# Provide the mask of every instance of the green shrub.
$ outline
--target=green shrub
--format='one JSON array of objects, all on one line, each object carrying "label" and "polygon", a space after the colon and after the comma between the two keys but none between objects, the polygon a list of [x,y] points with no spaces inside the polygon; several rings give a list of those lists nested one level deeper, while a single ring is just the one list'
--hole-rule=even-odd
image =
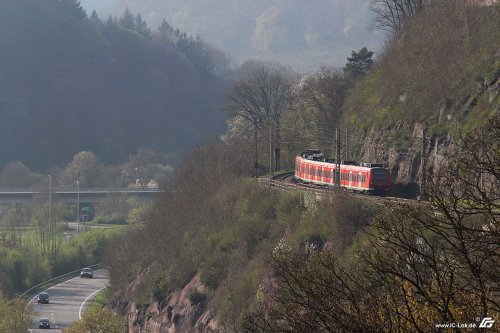
[{"label": "green shrub", "polygon": [[127,219],[126,216],[120,215],[122,214],[112,213],[114,214],[102,216],[102,215],[94,217],[94,222],[97,224],[111,224],[122,225],[127,223]]},{"label": "green shrub", "polygon": [[190,302],[191,306],[197,305],[198,304],[205,305],[205,303],[207,299],[207,294],[200,292],[196,290],[194,290],[189,293],[188,298]]},{"label": "green shrub", "polygon": [[299,220],[302,213],[304,209],[302,194],[297,192],[290,194],[286,194],[280,195],[278,202],[276,206],[276,214],[277,222],[281,224],[286,226],[290,226],[296,224]]},{"label": "green shrub", "polygon": [[226,277],[227,271],[227,265],[226,258],[219,253],[214,253],[206,259],[206,261],[201,264],[199,268],[200,278],[201,282],[206,286],[214,290],[218,287],[220,281]]}]

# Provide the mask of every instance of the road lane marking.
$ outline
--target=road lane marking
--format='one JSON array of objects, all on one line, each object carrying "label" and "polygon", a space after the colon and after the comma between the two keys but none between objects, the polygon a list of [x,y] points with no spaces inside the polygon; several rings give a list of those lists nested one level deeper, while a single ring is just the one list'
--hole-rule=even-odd
[{"label": "road lane marking", "polygon": [[79,278],[78,276],[71,279],[60,283],[51,287],[44,289],[36,294],[27,304],[26,307],[32,303],[38,296],[40,292],[43,292],[54,288],[59,286],[63,284]]},{"label": "road lane marking", "polygon": [[[71,281],[75,280],[79,280],[81,279],[80,275],[55,285],[41,291],[46,291],[60,286]],[[94,292],[85,299],[81,306],[79,310],[79,317],[81,320],[81,312],[84,305],[88,300],[88,299],[94,295],[98,292],[106,288],[108,286],[106,286]],[[35,294],[35,295],[26,305],[25,309],[38,297],[39,293],[39,292]],[[39,330],[36,328],[33,329],[31,328],[27,330],[31,333],[37,332]],[[57,328],[59,333],[62,333],[61,329],[59,329],[58,325],[54,325],[56,330]],[[94,272],[99,272],[103,270],[100,269]],[[58,324],[56,323],[55,322],[55,318],[53,318],[54,322],[54,324]],[[53,315],[53,309],[51,309],[52,313]]]},{"label": "road lane marking", "polygon": [[82,310],[86,302],[93,296],[102,290],[106,288],[106,286],[96,291],[90,295],[85,299],[80,307],[79,312],[79,319],[83,318],[82,317]]}]

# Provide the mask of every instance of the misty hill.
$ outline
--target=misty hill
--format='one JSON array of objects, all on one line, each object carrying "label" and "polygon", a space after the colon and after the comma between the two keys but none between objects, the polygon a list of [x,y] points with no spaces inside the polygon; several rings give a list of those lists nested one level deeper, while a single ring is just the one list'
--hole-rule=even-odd
[{"label": "misty hill", "polygon": [[195,40],[165,24],[161,32],[151,31],[135,16],[122,17],[114,20],[103,21],[94,16],[89,19],[76,0],[55,1],[49,0],[31,1],[5,0],[0,2],[0,167],[13,160],[20,160],[32,168],[40,169],[66,162],[77,152],[90,149],[104,162],[116,162],[124,159],[141,147],[152,148],[166,156],[176,156],[197,144],[201,140],[221,130],[225,125],[217,103],[222,90],[216,71],[216,51],[200,40]]},{"label": "misty hill", "polygon": [[[192,34],[199,34],[202,38],[227,51],[240,61],[250,58],[257,58],[279,62],[290,66],[299,71],[310,71],[322,65],[342,66],[350,52],[365,46],[372,50],[378,49],[384,37],[382,32],[375,33],[368,30],[372,13],[368,7],[368,0],[322,0],[314,1],[292,0],[211,0],[207,1],[187,0],[153,0],[149,1],[133,0],[108,0],[107,3],[114,3],[102,12],[113,15],[122,13],[127,7],[134,12],[140,12],[151,25],[156,25],[164,18],[177,28]],[[85,0],[81,2],[93,9],[91,0]]]}]

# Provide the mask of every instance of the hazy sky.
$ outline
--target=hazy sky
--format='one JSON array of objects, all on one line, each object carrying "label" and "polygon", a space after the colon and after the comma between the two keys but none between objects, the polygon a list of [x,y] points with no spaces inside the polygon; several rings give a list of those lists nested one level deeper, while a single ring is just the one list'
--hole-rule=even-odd
[{"label": "hazy sky", "polygon": [[103,9],[109,6],[114,4],[117,0],[80,0],[81,3],[84,8],[87,12],[89,15],[94,9],[98,11]]}]

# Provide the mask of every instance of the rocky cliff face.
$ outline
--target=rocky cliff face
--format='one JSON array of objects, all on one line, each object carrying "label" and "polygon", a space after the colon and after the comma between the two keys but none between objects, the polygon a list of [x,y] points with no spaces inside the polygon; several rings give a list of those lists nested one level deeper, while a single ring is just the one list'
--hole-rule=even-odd
[{"label": "rocky cliff face", "polygon": [[[415,123],[411,124],[403,123],[389,130],[382,131],[373,129],[365,138],[361,149],[362,161],[383,162],[389,167],[393,183],[397,183],[394,189],[399,195],[412,197],[418,195],[420,182],[422,178],[422,156],[424,160],[426,177],[436,174],[447,164],[447,157],[452,151],[452,137],[449,133],[441,134],[430,133],[426,128],[430,124]],[[452,125],[463,115],[469,115],[477,107],[491,109],[498,114],[499,106],[500,77],[492,80],[485,79],[478,83],[476,92],[459,103],[448,107],[444,106],[439,109],[438,125],[444,127]],[[404,148],[399,147],[395,142],[403,141]],[[484,119],[489,115],[484,111]],[[477,101],[482,101],[480,106]],[[393,143],[388,145],[387,142]],[[463,121],[467,122],[467,118]]]},{"label": "rocky cliff face", "polygon": [[202,295],[207,295],[207,288],[201,283],[199,275],[196,275],[183,289],[173,292],[165,299],[160,302],[153,301],[148,305],[137,308],[135,303],[128,303],[127,307],[129,332],[146,333],[219,333],[226,332],[214,317],[210,310],[206,309],[205,302],[205,298],[198,299],[198,304],[195,297],[189,296],[195,293]]},{"label": "rocky cliff face", "polygon": [[[393,181],[401,184],[394,190],[412,197],[418,194],[418,183],[422,177],[421,160],[423,155],[425,160],[426,172],[429,176],[436,173],[447,163],[447,157],[453,149],[451,134],[440,135],[423,131],[428,124],[417,123],[409,124],[402,123],[392,130],[381,131],[372,130],[366,137],[363,143],[361,153],[364,161],[371,161],[384,162],[389,166]],[[201,282],[198,274],[183,288],[172,293],[161,302],[153,301],[149,304],[138,307],[135,303],[130,302],[122,305],[122,310],[128,313],[129,332],[148,333],[189,333],[193,332],[202,333],[224,333],[229,332],[216,318],[214,314],[206,305],[206,297],[192,297],[193,293],[200,295],[208,295],[208,290]],[[476,106],[494,112],[498,115],[500,103],[498,98],[500,87],[500,80],[497,76],[494,80],[486,80],[478,83],[477,92],[453,106],[443,107],[439,110],[439,125],[445,126],[457,123],[460,115],[470,114]],[[271,276],[266,276],[263,280],[258,292],[263,299],[266,306],[271,302],[275,289],[274,281]],[[393,143],[398,141],[395,135],[403,136],[404,148]],[[488,112],[480,113],[485,118],[487,113],[492,114]],[[392,146],[386,143],[393,142]]]},{"label": "rocky cliff face", "polygon": [[[382,143],[391,140],[389,132],[380,132],[372,130],[365,139],[362,149],[362,161],[368,161],[383,162],[390,170],[392,183],[396,184],[394,190],[400,195],[411,197],[418,195],[419,187],[419,183],[422,178],[422,155],[426,166],[426,171],[428,175],[438,171],[446,162],[446,154],[450,146],[450,139],[449,135],[442,137],[435,137],[424,134],[424,125],[419,123],[413,124],[400,124],[396,130],[398,132],[407,131],[410,142],[409,148],[401,149],[394,147],[388,147]],[[425,140],[421,139],[425,136]]]}]

